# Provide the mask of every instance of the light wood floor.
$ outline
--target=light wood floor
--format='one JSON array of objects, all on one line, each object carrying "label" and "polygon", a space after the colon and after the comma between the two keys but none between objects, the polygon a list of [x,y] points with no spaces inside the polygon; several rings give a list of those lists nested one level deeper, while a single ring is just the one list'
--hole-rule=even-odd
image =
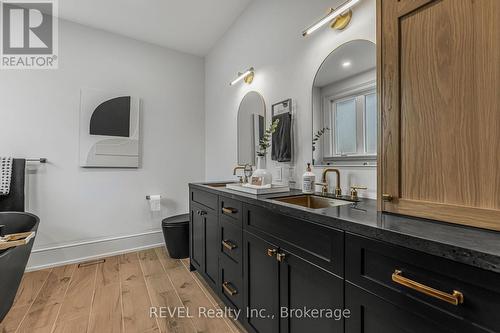
[{"label": "light wood floor", "polygon": [[[74,333],[87,332],[91,333],[122,332],[132,333],[153,332],[173,332],[236,333],[244,331],[230,319],[221,318],[211,319],[197,316],[199,307],[214,309],[220,309],[220,300],[207,289],[197,273],[188,272],[188,260],[176,260],[169,257],[167,252],[163,247],[106,258],[105,263],[78,268],[77,264],[26,273],[24,276],[13,306],[6,318],[0,324],[0,333],[23,332],[46,333]],[[163,307],[185,307],[194,318],[186,318],[182,315],[166,316],[167,318],[150,318],[150,306]]]}]

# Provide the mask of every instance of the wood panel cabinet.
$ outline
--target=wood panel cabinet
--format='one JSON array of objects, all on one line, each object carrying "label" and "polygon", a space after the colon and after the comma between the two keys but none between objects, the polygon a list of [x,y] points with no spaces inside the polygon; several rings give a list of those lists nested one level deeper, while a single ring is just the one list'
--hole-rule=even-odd
[{"label": "wood panel cabinet", "polygon": [[381,114],[380,129],[379,188],[380,208],[384,211],[500,230],[500,155],[498,149],[500,140],[500,43],[500,0],[379,0],[378,5],[378,30],[379,87]]}]

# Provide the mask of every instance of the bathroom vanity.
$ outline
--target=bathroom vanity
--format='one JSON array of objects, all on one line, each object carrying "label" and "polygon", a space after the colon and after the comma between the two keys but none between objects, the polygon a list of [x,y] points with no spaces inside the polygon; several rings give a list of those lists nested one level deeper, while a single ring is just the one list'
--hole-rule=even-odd
[{"label": "bathroom vanity", "polygon": [[[243,311],[239,319],[249,332],[267,333],[282,332],[346,332],[350,333],[371,332],[500,332],[500,237],[499,233],[432,221],[377,212],[376,200],[360,199],[356,202],[343,201],[340,205],[315,206],[311,200],[304,200],[300,191],[259,196],[236,192],[220,184],[190,184],[190,254],[191,268],[196,269],[227,306]],[[319,311],[329,309],[343,311],[344,318],[336,320],[323,312],[314,317],[312,309]],[[328,197],[312,196],[312,200],[329,200]],[[309,313],[299,310],[310,309]]]}]

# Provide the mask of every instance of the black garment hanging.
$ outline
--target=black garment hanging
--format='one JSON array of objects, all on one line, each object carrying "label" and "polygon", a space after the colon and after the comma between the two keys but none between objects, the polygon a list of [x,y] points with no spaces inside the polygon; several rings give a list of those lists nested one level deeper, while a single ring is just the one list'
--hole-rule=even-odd
[{"label": "black garment hanging", "polygon": [[25,212],[25,171],[26,159],[13,159],[12,168],[12,172],[10,189],[10,193],[5,196],[0,196],[0,211],[10,211]]}]

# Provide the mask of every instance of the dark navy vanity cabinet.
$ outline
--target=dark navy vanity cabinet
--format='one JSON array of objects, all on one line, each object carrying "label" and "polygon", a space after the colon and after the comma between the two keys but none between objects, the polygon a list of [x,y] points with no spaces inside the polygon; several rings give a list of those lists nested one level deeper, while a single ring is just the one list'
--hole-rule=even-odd
[{"label": "dark navy vanity cabinet", "polygon": [[453,332],[500,332],[500,274],[429,254],[354,233],[338,220],[330,225],[309,221],[304,214],[288,214],[284,211],[267,207],[264,199],[262,206],[257,199],[250,200],[228,191],[206,190],[200,186],[190,186],[191,203],[190,256],[192,268],[197,269],[228,307],[242,311],[240,321],[250,333],[263,333],[344,332],[348,333]]}]

